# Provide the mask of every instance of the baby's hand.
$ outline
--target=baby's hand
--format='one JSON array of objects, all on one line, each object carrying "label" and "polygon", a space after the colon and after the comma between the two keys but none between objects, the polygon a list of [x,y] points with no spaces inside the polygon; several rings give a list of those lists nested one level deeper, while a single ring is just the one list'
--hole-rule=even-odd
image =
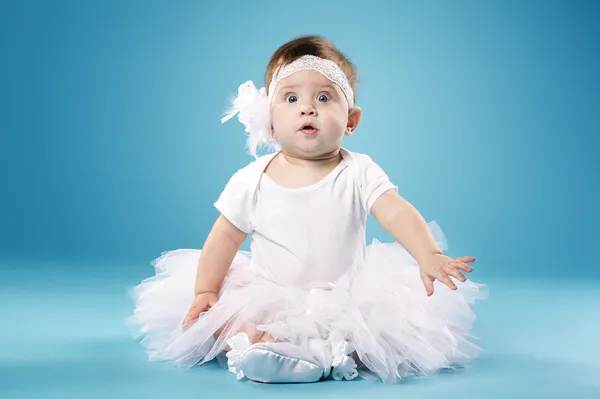
[{"label": "baby's hand", "polygon": [[205,292],[197,295],[194,300],[182,324],[183,328],[185,328],[200,316],[201,313],[209,310],[213,305],[217,303],[218,297],[216,293],[210,292]]},{"label": "baby's hand", "polygon": [[444,255],[435,253],[423,260],[419,263],[421,278],[429,297],[433,294],[434,288],[433,281],[436,279],[445,284],[453,290],[458,289],[449,276],[453,276],[462,282],[466,281],[465,277],[459,270],[470,272],[474,269],[466,263],[474,262],[475,258],[470,256],[466,256],[453,259]]}]

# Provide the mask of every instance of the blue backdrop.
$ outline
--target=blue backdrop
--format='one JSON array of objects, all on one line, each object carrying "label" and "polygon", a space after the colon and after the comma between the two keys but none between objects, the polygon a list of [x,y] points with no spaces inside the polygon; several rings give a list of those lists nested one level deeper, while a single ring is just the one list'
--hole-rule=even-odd
[{"label": "blue backdrop", "polygon": [[[0,321],[0,397],[145,397],[159,397],[232,393],[279,397],[297,392],[352,397],[512,397],[599,397],[600,349],[597,343],[600,273],[598,262],[600,204],[600,3],[591,1],[262,1],[0,1]],[[491,285],[491,298],[479,309],[476,335],[483,337],[484,355],[469,373],[438,376],[435,382],[374,390],[371,385],[351,384],[280,388],[238,385],[231,374],[214,369],[190,374],[146,362],[144,353],[125,331],[124,320],[133,309],[125,290],[153,272],[149,262],[168,249],[201,248],[218,212],[212,206],[231,175],[253,159],[246,154],[244,127],[234,120],[221,126],[220,119],[238,85],[249,79],[261,84],[268,59],[280,44],[305,33],[328,36],[359,68],[358,102],[364,113],[358,132],[343,143],[348,149],[369,154],[381,166],[428,221],[436,220],[447,234],[451,256],[476,255],[474,280]],[[392,239],[370,219],[368,238]]]},{"label": "blue backdrop", "polygon": [[[244,152],[244,128],[237,122],[219,124],[229,96],[241,82],[251,79],[262,85],[265,66],[271,53],[282,43],[298,35],[317,33],[329,37],[358,65],[360,76],[357,99],[365,114],[358,133],[344,142],[348,149],[367,153],[380,163],[427,220],[436,219],[448,236],[452,255],[472,254],[478,257],[479,273],[504,275],[525,274],[600,276],[594,250],[600,240],[598,201],[600,94],[597,3],[537,2],[384,2],[366,3],[306,2],[301,6],[278,1],[208,3],[143,1],[65,2],[3,2],[0,20],[2,87],[0,124],[3,153],[1,161],[2,194],[0,251],[7,256],[75,258],[79,257],[149,259],[170,248],[201,247],[217,212],[211,205],[232,173],[252,159]],[[369,235],[388,239],[371,221]]]}]

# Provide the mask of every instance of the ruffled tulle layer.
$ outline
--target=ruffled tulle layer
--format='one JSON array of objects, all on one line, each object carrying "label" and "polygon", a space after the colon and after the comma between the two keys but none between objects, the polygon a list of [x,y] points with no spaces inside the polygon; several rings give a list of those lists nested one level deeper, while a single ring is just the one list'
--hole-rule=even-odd
[{"label": "ruffled tulle layer", "polygon": [[[227,341],[241,329],[251,325],[277,339],[291,342],[306,348],[310,340],[319,339],[329,343],[333,348],[345,342],[351,343],[353,355],[361,366],[361,377],[378,377],[385,382],[395,382],[406,376],[430,374],[442,369],[464,365],[479,353],[479,347],[472,342],[469,332],[475,319],[472,306],[476,300],[485,298],[484,286],[470,281],[464,283],[454,280],[459,289],[454,291],[436,282],[434,296],[426,296],[416,261],[397,243],[388,244],[375,241],[367,247],[366,264],[350,279],[331,285],[308,287],[282,287],[250,271],[251,254],[239,251],[233,262],[220,294],[218,303],[185,330],[180,325],[192,302],[197,263],[201,249],[184,249],[167,252],[153,262],[156,275],[144,281],[132,290],[136,310],[129,321],[152,360],[169,360],[185,369],[212,360],[228,349]],[[445,247],[445,239],[440,229],[433,222],[430,226],[440,246]],[[222,333],[215,340],[213,336],[223,326]]]}]

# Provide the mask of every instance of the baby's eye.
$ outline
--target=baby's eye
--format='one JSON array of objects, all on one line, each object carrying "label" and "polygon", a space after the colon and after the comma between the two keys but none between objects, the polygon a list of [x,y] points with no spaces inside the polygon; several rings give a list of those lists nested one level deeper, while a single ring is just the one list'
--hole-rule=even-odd
[{"label": "baby's eye", "polygon": [[297,101],[297,97],[294,95],[291,95],[287,96],[285,101],[289,103],[292,103]]},{"label": "baby's eye", "polygon": [[323,102],[327,102],[329,100],[329,96],[325,94],[320,94],[318,97],[318,101]]}]

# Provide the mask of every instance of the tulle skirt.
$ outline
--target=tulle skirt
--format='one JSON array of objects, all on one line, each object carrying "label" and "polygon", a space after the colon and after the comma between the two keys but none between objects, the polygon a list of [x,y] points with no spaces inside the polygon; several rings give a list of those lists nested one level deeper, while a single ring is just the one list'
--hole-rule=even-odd
[{"label": "tulle skirt", "polygon": [[[441,369],[464,366],[481,351],[469,333],[476,316],[471,308],[475,301],[486,297],[485,286],[469,281],[454,281],[459,289],[455,291],[436,281],[434,294],[428,298],[420,277],[418,264],[399,243],[382,243],[376,240],[368,246],[365,264],[352,277],[331,286],[299,287],[281,286],[250,271],[251,254],[240,251],[235,257],[215,305],[190,326],[181,328],[182,321],[192,303],[197,264],[201,249],[183,249],[166,252],[153,262],[156,274],[131,290],[136,309],[128,321],[141,343],[147,349],[150,360],[168,360],[186,369],[217,358],[229,349],[227,341],[249,325],[273,338],[306,347],[310,339],[321,339],[335,347],[342,340],[350,342],[359,367],[359,375],[365,378],[377,378],[387,383],[396,382],[407,376],[432,374]],[[430,225],[439,245],[445,247],[445,238],[435,224]],[[220,328],[220,335],[214,336]]]}]

